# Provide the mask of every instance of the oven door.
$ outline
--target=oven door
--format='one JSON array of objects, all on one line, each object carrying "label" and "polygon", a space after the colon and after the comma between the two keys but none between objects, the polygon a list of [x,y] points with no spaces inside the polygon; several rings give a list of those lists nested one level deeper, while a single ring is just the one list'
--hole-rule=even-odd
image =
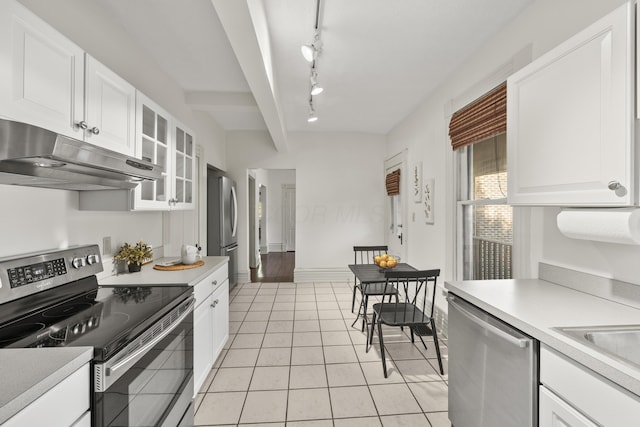
[{"label": "oven door", "polygon": [[194,300],[192,296],[180,304],[107,361],[94,364],[93,425],[97,427],[116,426],[164,426],[191,425],[193,421],[192,394],[193,388],[193,312]]}]

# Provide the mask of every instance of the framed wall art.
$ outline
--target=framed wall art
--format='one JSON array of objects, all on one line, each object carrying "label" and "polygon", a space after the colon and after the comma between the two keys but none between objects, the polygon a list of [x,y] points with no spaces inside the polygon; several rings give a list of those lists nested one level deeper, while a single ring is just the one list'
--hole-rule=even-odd
[{"label": "framed wall art", "polygon": [[423,189],[424,197],[423,205],[426,224],[434,224],[434,188],[435,182],[434,178],[430,178],[425,180]]},{"label": "framed wall art", "polygon": [[417,162],[413,167],[412,177],[413,183],[413,198],[415,203],[422,203],[422,162]]}]

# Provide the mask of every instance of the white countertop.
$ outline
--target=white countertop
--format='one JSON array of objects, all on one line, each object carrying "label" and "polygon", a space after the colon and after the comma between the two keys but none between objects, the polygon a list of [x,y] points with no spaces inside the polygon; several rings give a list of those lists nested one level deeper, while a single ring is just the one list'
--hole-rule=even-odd
[{"label": "white countertop", "polygon": [[555,327],[572,327],[640,324],[640,310],[546,281],[535,279],[518,279],[512,280],[462,281],[445,282],[446,289],[535,338],[639,396],[640,396],[640,369],[591,348],[552,328]]},{"label": "white countertop", "polygon": [[168,271],[156,270],[152,267],[157,263],[174,258],[166,258],[154,260],[153,262],[142,266],[141,272],[129,273],[124,273],[99,280],[99,285],[110,286],[142,286],[146,285],[163,286],[193,286],[203,279],[209,274],[221,267],[229,261],[229,257],[223,256],[206,256],[202,258],[204,265],[199,267],[184,270]]},{"label": "white countertop", "polygon": [[0,406],[0,425],[16,414],[92,359],[93,353],[93,347],[67,347],[63,348],[11,349],[0,349]]}]

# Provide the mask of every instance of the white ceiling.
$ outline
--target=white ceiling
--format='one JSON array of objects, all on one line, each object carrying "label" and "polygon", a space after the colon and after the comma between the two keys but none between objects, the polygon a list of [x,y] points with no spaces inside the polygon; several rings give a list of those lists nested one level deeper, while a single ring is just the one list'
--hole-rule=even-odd
[{"label": "white ceiling", "polygon": [[[273,135],[274,126],[282,126],[283,134],[293,131],[349,131],[385,134],[412,111],[476,49],[534,0],[321,0],[321,34],[323,50],[317,61],[319,80],[326,91],[313,99],[319,121],[307,124],[310,65],[300,55],[300,46],[311,41],[314,31],[316,0],[146,0],[125,1],[98,0],[117,17],[123,26],[158,63],[186,91],[187,101],[195,108],[207,111],[226,130],[269,129]],[[268,49],[262,46],[262,68],[245,57],[251,50],[243,49],[240,43],[258,43],[261,33],[256,10],[265,16],[270,40]],[[269,79],[256,79],[256,71],[269,77],[263,63],[272,60],[274,83],[269,87],[274,103],[266,104],[259,87]],[[249,15],[258,35],[233,35],[240,24],[241,13]],[[237,7],[230,13],[223,10]]]}]

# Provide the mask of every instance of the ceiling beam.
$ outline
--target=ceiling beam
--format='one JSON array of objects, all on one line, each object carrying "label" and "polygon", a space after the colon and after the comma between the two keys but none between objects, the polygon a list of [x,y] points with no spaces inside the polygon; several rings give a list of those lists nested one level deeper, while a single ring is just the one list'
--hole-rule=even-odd
[{"label": "ceiling beam", "polygon": [[185,102],[190,106],[198,110],[219,111],[248,112],[254,113],[255,112],[259,113],[260,111],[255,99],[251,93],[247,92],[231,92],[209,91],[190,91],[185,93]]},{"label": "ceiling beam", "polygon": [[211,0],[229,40],[267,127],[277,151],[287,151],[287,135],[284,125],[283,117],[277,94],[274,88],[272,61],[270,55],[270,46],[266,29],[266,18],[259,2],[251,0]]}]

